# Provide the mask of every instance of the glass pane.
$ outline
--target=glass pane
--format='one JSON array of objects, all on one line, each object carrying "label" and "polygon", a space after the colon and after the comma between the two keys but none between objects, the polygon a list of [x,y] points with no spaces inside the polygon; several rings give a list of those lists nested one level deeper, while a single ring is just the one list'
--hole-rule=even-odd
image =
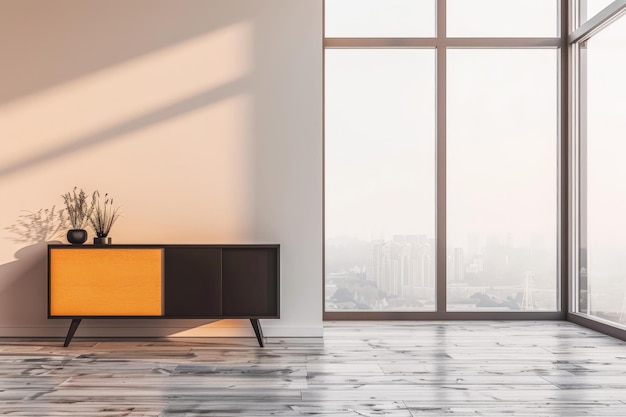
[{"label": "glass pane", "polygon": [[626,250],[626,164],[623,159],[626,154],[626,84],[623,79],[626,72],[626,18],[622,17],[588,40],[587,45],[587,79],[586,204],[586,245],[582,241],[581,267],[587,266],[580,278],[587,280],[581,283],[581,288],[586,290],[580,307],[595,316],[626,325],[626,272],[623,261]]},{"label": "glass pane", "polygon": [[558,17],[557,0],[447,0],[447,33],[449,37],[557,37]]},{"label": "glass pane", "polygon": [[447,185],[447,297],[449,310],[474,311],[554,311],[557,307],[557,64],[558,51],[553,49],[494,49],[488,50],[473,49],[469,50],[448,50]]},{"label": "glass pane", "polygon": [[325,100],[325,259],[326,311],[364,310],[413,311],[435,311],[435,52],[431,49],[332,49],[326,51]]},{"label": "glass pane", "polygon": [[615,0],[579,0],[579,20],[581,25],[597,14],[599,12],[613,2]]},{"label": "glass pane", "polygon": [[325,37],[435,37],[435,0],[325,0]]}]

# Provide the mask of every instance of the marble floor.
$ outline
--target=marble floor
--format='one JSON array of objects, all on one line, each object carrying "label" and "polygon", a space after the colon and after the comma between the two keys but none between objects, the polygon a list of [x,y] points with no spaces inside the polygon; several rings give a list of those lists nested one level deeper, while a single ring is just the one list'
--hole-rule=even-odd
[{"label": "marble floor", "polygon": [[62,348],[62,340],[22,340],[0,339],[0,415],[19,416],[325,416],[444,416],[626,416],[626,343],[567,322],[343,322],[325,323],[324,339],[268,339],[265,348],[259,348],[255,339],[74,340],[69,348]]}]

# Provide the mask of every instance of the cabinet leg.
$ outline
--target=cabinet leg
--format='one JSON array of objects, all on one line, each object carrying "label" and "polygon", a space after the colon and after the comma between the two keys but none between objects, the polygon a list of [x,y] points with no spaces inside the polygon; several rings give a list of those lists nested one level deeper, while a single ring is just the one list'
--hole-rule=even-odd
[{"label": "cabinet leg", "polygon": [[263,334],[259,319],[250,319],[250,321],[255,332],[256,336],[258,342],[260,347],[264,347],[263,336]]},{"label": "cabinet leg", "polygon": [[82,319],[72,319],[72,321],[68,332],[64,343],[64,347],[70,346],[69,345],[77,329],[80,324]]}]

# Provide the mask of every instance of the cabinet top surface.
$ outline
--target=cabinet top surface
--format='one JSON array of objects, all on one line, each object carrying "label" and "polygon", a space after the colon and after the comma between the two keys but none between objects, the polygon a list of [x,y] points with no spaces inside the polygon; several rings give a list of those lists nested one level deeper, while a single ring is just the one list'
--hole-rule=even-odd
[{"label": "cabinet top surface", "polygon": [[114,244],[96,245],[90,244],[82,245],[60,244],[48,244],[48,248],[53,249],[98,249],[131,248],[210,248],[279,248],[281,244]]}]

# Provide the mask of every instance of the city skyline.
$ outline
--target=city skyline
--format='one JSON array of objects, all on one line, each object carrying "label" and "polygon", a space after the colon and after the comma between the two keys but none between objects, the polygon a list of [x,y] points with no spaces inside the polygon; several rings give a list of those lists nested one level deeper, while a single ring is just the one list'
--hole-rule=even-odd
[{"label": "city skyline", "polygon": [[[357,238],[328,238],[326,246],[326,264],[327,308],[336,309],[425,310],[435,310],[436,269],[436,246],[434,238],[423,235],[394,235],[391,239],[362,240]],[[469,235],[465,247],[453,247],[448,250],[447,257],[448,308],[455,310],[463,309],[546,310],[556,310],[556,297],[557,283],[556,262],[544,240],[536,237],[528,241],[528,246],[516,244],[514,239],[499,239],[495,236],[485,237]],[[344,302],[334,303],[332,292],[342,289],[339,296]],[[347,300],[349,292],[354,299]],[[372,295],[375,290],[379,292],[377,296]]]}]

